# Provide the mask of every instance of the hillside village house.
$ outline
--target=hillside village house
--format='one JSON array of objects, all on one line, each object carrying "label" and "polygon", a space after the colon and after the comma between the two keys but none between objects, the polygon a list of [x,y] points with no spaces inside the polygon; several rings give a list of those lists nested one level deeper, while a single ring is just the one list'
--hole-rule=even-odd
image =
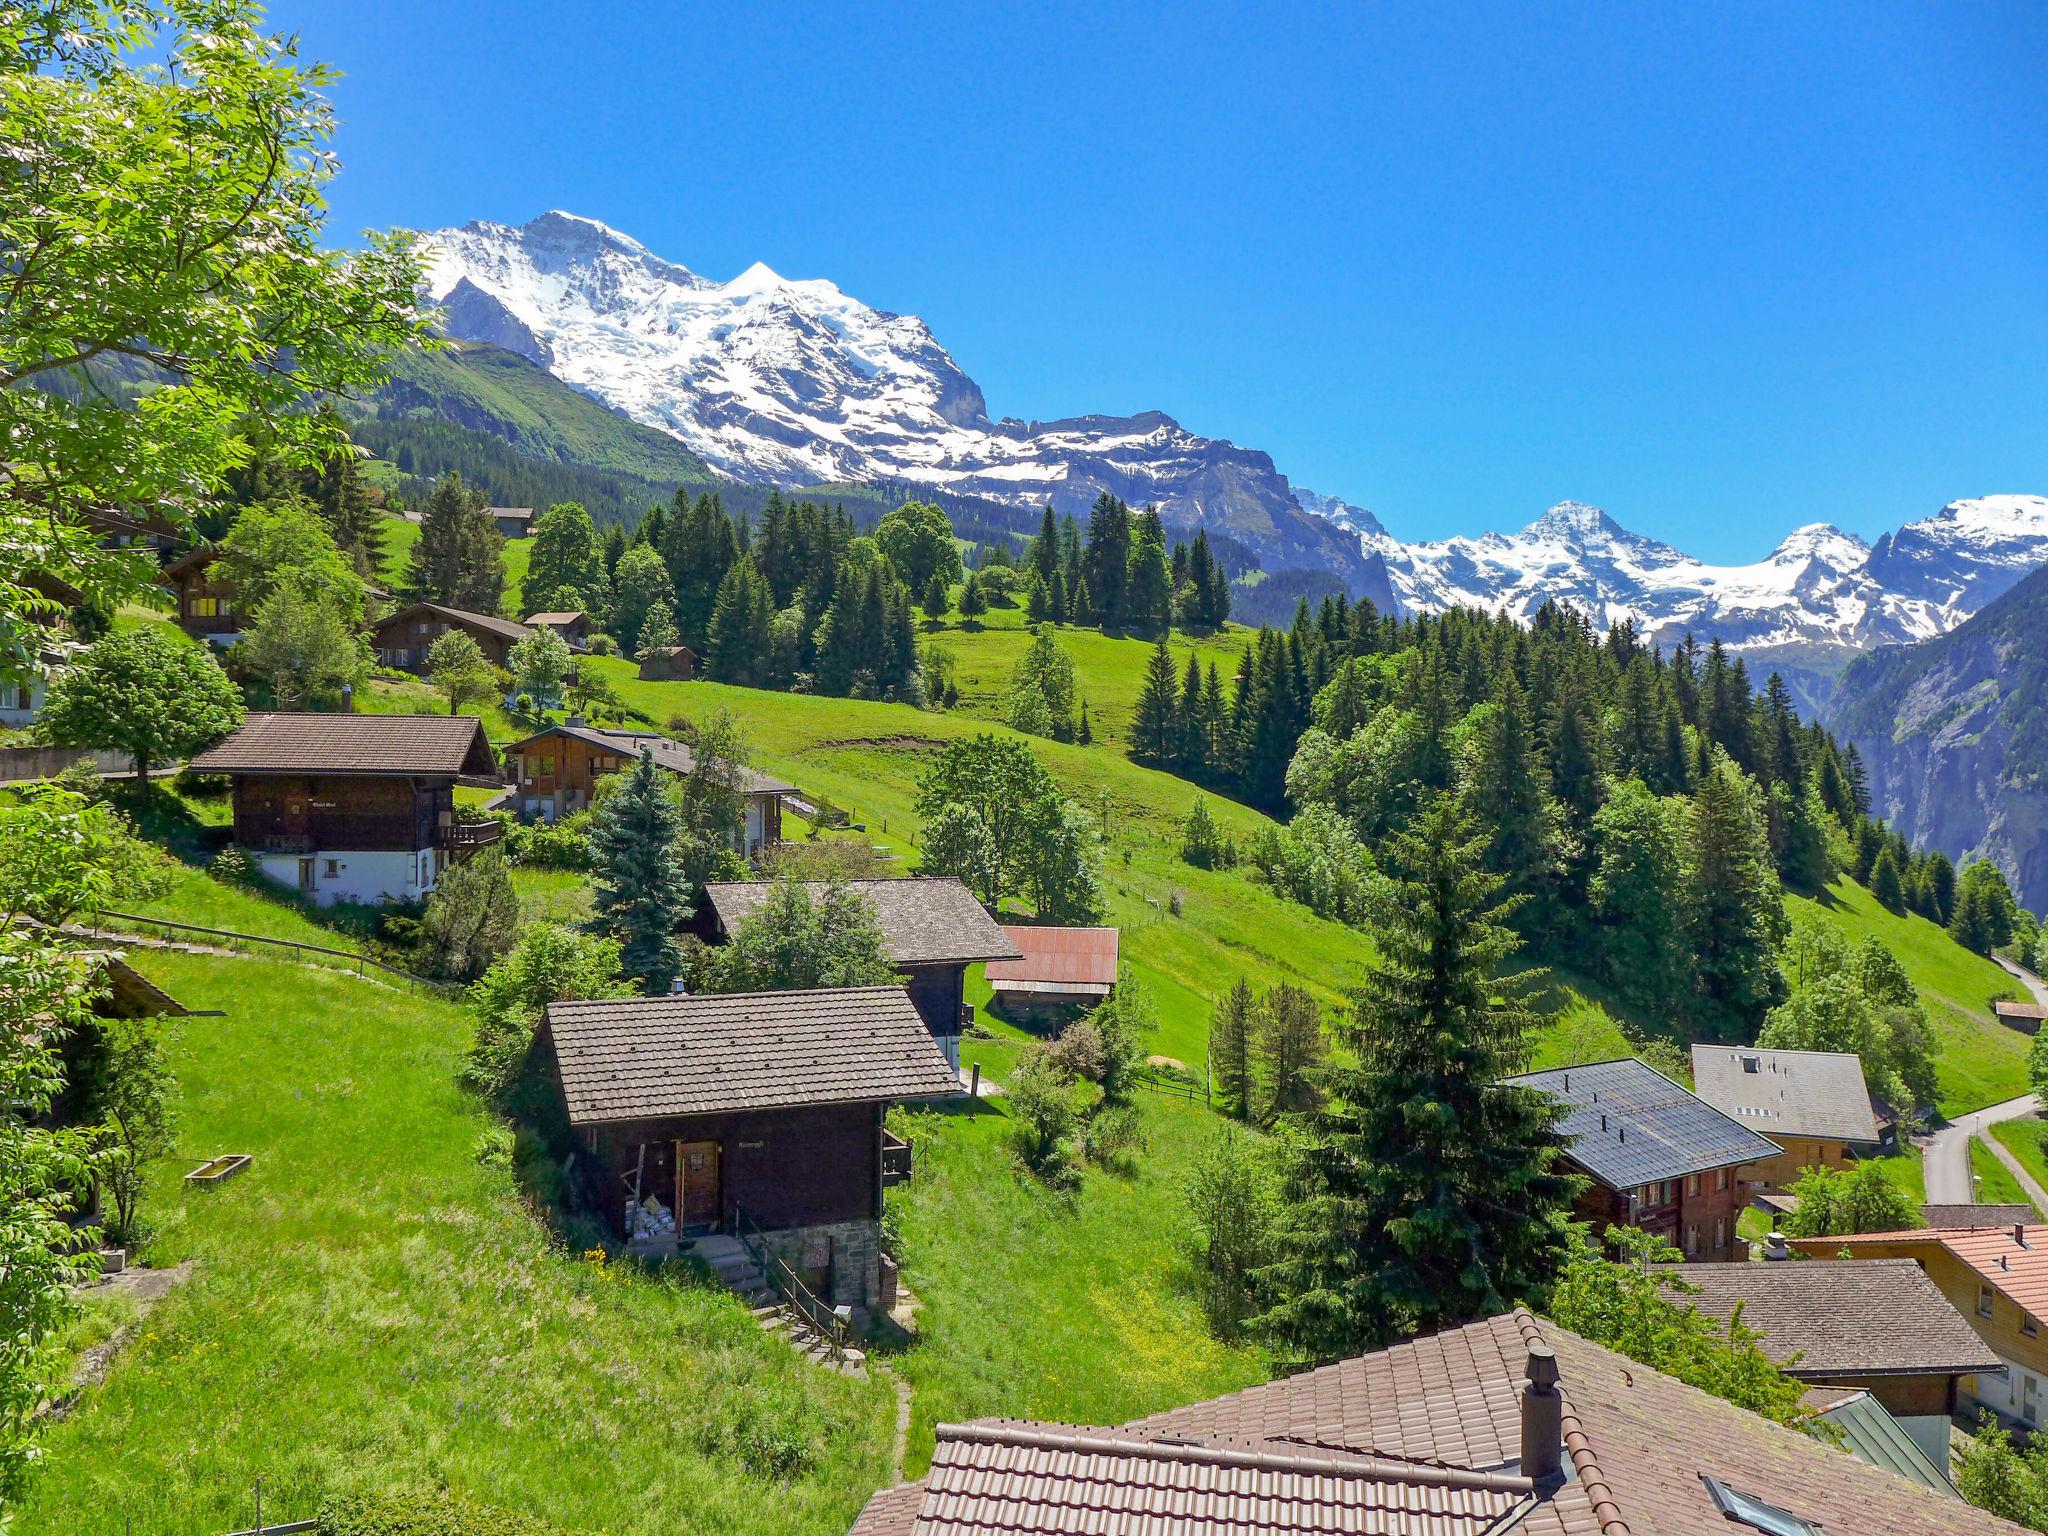
[{"label": "hillside village house", "polygon": [[653,647],[638,653],[638,677],[643,680],[689,682],[695,675],[698,660],[695,654],[688,646]]},{"label": "hillside village house", "polygon": [[170,591],[176,600],[178,626],[187,634],[225,647],[238,638],[241,620],[236,608],[232,585],[218,569],[220,550],[208,546],[193,549],[166,564],[158,576],[158,583]]},{"label": "hillside village house", "polygon": [[955,1096],[960,1084],[900,986],[555,1003],[549,1007],[536,1045],[582,1153],[578,1166],[585,1190],[621,1239],[738,1234],[763,1240],[817,1294],[833,1304],[875,1308],[882,1299],[881,1228],[884,1186],[909,1176],[908,1147],[889,1138],[883,1124],[887,1105]]},{"label": "hillside village house", "polygon": [[1759,1345],[1794,1378],[1811,1384],[1869,1391],[1929,1459],[1946,1466],[1952,1417],[1978,1373],[1999,1373],[2003,1364],[1917,1262],[1903,1258],[1775,1262],[1686,1267],[1682,1278],[1691,1291],[1674,1299],[1726,1324],[1740,1306],[1742,1324],[1760,1335]]},{"label": "hillside village house", "polygon": [[460,610],[427,601],[404,606],[371,626],[371,642],[381,665],[403,671],[423,672],[434,641],[453,628],[470,634],[492,666],[506,668],[511,647],[534,633],[528,626],[506,619]]},{"label": "hillside village house", "polygon": [[546,628],[553,630],[574,650],[586,649],[592,633],[592,626],[588,615],[583,610],[542,612],[528,615],[523,623],[530,629]]},{"label": "hillside village house", "polygon": [[1792,1248],[1818,1258],[1846,1253],[1854,1260],[1901,1258],[1914,1259],[2003,1364],[2003,1370],[1979,1372],[1962,1385],[1963,1399],[2032,1429],[2042,1424],[2044,1392],[2048,1392],[2048,1345],[2044,1345],[2042,1320],[2048,1317],[2048,1225],[2026,1222],[2000,1227],[1914,1229],[1887,1233],[1789,1240]]},{"label": "hillside village house", "polygon": [[1885,1137],[1866,1085],[1860,1058],[1854,1054],[1695,1044],[1691,1054],[1697,1097],[1769,1138],[1782,1149],[1775,1155],[1745,1166],[1740,1175],[1755,1192],[1777,1193],[1788,1189],[1808,1167],[1839,1170],[1860,1157],[1883,1155]]},{"label": "hillside village house", "polygon": [[[631,768],[643,749],[651,754],[656,766],[682,778],[695,772],[695,758],[688,744],[657,734],[593,728],[571,718],[505,748],[506,779],[511,787],[508,804],[522,820],[552,823],[590,807],[598,779]],[[747,802],[742,834],[735,851],[749,858],[782,839],[782,796],[793,791],[793,785],[743,767],[739,777]]]},{"label": "hillside village house", "polygon": [[530,534],[535,515],[535,509],[531,507],[503,507],[493,506],[485,509],[498,532],[507,539],[524,538]]},{"label": "hillside village house", "polygon": [[[64,612],[39,609],[26,615],[39,635],[18,677],[0,679],[0,727],[20,729],[32,725],[42,713],[51,683],[85,647],[67,636]],[[66,610],[80,606],[85,600],[83,592],[47,572],[34,572],[21,579],[23,585]]]},{"label": "hillside village house", "polygon": [[985,973],[994,997],[1009,1013],[1026,1014],[1096,1006],[1108,998],[1117,983],[1119,962],[1119,929],[1098,927],[1076,928],[1005,924],[1001,931],[1021,953],[1020,960],[988,962]]},{"label": "hillside village house", "polygon": [[[971,1021],[971,1010],[965,1001],[965,973],[970,964],[1022,959],[1021,952],[957,877],[851,880],[846,885],[873,905],[889,961],[903,978],[911,1001],[948,1060],[958,1069],[960,1036]],[[764,904],[774,888],[772,881],[707,883],[706,892],[719,938],[730,935],[747,916]],[[825,881],[802,882],[814,900],[822,895]]]},{"label": "hillside village house", "polygon": [[431,892],[449,863],[497,839],[501,829],[496,821],[468,822],[456,816],[453,791],[458,780],[496,784],[496,766],[481,723],[475,717],[261,713],[248,715],[242,727],[190,761],[192,772],[227,775],[233,783],[233,842],[253,855],[265,875],[325,906],[340,901],[375,903],[421,899]]},{"label": "hillside village house", "polygon": [[1141,1533],[1253,1532],[1297,1536],[1785,1536],[2018,1536],[2021,1527],[1705,1392],[1518,1310],[1219,1398],[1105,1428],[992,1419],[938,1426],[928,1475],[873,1495],[852,1527],[853,1536],[1135,1536]]},{"label": "hillside village house", "polygon": [[1576,1210],[1598,1233],[1614,1226],[1633,1226],[1669,1241],[1689,1261],[1724,1261],[1748,1258],[1747,1246],[1736,1235],[1737,1220],[1747,1198],[1741,1167],[1778,1155],[1776,1144],[1722,1113],[1638,1059],[1627,1058],[1520,1075],[1504,1082],[1541,1091],[1557,1100],[1563,1112],[1560,1129],[1570,1142],[1566,1162],[1589,1178]]}]

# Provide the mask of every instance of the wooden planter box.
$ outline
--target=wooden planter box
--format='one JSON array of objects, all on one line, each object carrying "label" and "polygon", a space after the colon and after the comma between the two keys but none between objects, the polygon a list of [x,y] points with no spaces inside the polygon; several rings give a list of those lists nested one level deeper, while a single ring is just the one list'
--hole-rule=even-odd
[{"label": "wooden planter box", "polygon": [[187,1174],[184,1181],[187,1186],[198,1188],[212,1188],[245,1171],[252,1162],[252,1154],[226,1154],[209,1160]]}]

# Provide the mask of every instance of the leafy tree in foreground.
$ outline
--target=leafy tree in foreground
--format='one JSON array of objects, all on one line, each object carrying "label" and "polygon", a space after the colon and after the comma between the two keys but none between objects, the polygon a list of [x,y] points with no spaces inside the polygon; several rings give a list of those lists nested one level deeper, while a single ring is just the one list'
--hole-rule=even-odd
[{"label": "leafy tree in foreground", "polygon": [[176,1079],[170,1061],[170,1023],[164,1018],[96,1018],[86,1029],[90,1036],[77,1073],[81,1123],[102,1126],[101,1188],[113,1198],[115,1214],[107,1235],[115,1243],[132,1244],[142,1235],[140,1208],[146,1169],[175,1149]]},{"label": "leafy tree in foreground", "polygon": [[239,694],[205,648],[176,644],[150,628],[113,633],[96,643],[54,681],[37,729],[44,739],[56,745],[121,751],[133,764],[139,785],[146,793],[151,769],[196,752],[241,724],[243,709]]},{"label": "leafy tree in foreground", "polygon": [[682,816],[649,752],[644,750],[620,787],[593,810],[589,838],[596,865],[592,883],[595,926],[619,939],[621,974],[641,982],[650,996],[669,992],[682,964],[676,934],[691,912],[686,900],[687,880],[678,845],[684,829]]},{"label": "leafy tree in foreground", "polygon": [[987,833],[997,878],[996,891],[1010,889],[1029,854],[1028,839],[1035,826],[1032,807],[1059,796],[1051,777],[1022,741],[989,732],[948,743],[932,760],[920,782],[916,812],[927,824],[949,805],[965,806],[976,813]]},{"label": "leafy tree in foreground", "polygon": [[1805,1170],[1788,1192],[1798,1197],[1798,1207],[1780,1218],[1780,1230],[1797,1237],[1828,1237],[1916,1228],[1923,1224],[1917,1207],[1910,1194],[1890,1179],[1879,1163],[1864,1161],[1845,1169],[1816,1168]]},{"label": "leafy tree in foreground", "polygon": [[1568,1255],[1571,1180],[1553,1167],[1563,1147],[1553,1105],[1535,1093],[1497,1085],[1523,1062],[1530,1016],[1520,997],[1528,976],[1495,974],[1517,947],[1497,897],[1502,881],[1479,867],[1482,844],[1448,801],[1439,797],[1389,851],[1402,876],[1385,926],[1374,933],[1378,957],[1338,1032],[1345,1053],[1324,1075],[1326,1106],[1300,1118],[1282,1182],[1288,1221],[1279,1258],[1264,1274],[1276,1300],[1253,1326],[1288,1357],[1325,1362],[1378,1346],[1392,1338],[1466,1322],[1542,1290]]},{"label": "leafy tree in foreground", "polygon": [[[61,1],[0,11],[0,109],[12,170],[0,183],[0,267],[9,273],[0,319],[0,666],[22,653],[41,599],[23,577],[51,571],[109,610],[155,578],[145,551],[107,547],[97,526],[107,507],[145,508],[181,528],[223,503],[256,435],[279,462],[309,471],[349,445],[337,415],[303,408],[322,396],[364,396],[384,378],[389,354],[426,338],[426,321],[414,302],[421,266],[409,238],[374,234],[362,249],[341,253],[325,229],[324,186],[340,167],[327,148],[335,120],[322,92],[335,72],[298,60],[296,39],[263,34],[256,6],[175,0],[145,7]],[[161,379],[139,405],[84,373],[117,362]]]},{"label": "leafy tree in foreground", "polygon": [[725,945],[707,953],[704,976],[707,991],[734,992],[884,985],[894,978],[872,903],[836,876],[828,878],[815,900],[805,885],[794,879],[777,880],[763,905],[741,920]]},{"label": "leafy tree in foreground", "polygon": [[451,628],[435,639],[428,652],[426,668],[429,681],[447,697],[450,715],[456,715],[467,704],[487,702],[499,696],[502,691],[498,676],[474,638],[467,631]]},{"label": "leafy tree in foreground", "polygon": [[517,1073],[548,1004],[558,1001],[610,998],[627,995],[630,989],[619,981],[620,953],[616,939],[585,934],[551,922],[528,926],[510,952],[492,964],[469,990],[469,1001],[477,1019],[476,1038],[464,1071],[465,1082],[486,1094],[502,1094]]}]

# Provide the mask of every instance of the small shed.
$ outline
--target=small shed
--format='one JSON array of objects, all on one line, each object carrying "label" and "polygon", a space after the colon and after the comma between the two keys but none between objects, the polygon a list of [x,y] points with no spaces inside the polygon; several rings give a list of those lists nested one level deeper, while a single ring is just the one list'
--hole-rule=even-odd
[{"label": "small shed", "polygon": [[1022,955],[1018,960],[988,962],[985,972],[993,993],[1010,1011],[1027,1012],[1093,1006],[1107,999],[1116,985],[1119,961],[1119,930],[1113,927],[1065,927],[1004,925],[1002,931]]},{"label": "small shed", "polygon": [[485,510],[500,534],[508,539],[524,538],[530,533],[535,514],[534,507],[506,507],[492,506]]},{"label": "small shed", "polygon": [[2037,1034],[2048,1017],[2048,1006],[2038,1002],[2024,1002],[2009,1000],[1996,1000],[1992,1005],[1994,1014],[1998,1021],[2029,1035]]},{"label": "small shed", "polygon": [[697,656],[688,646],[677,646],[656,647],[640,652],[638,676],[641,680],[688,681],[693,679],[697,666]]}]

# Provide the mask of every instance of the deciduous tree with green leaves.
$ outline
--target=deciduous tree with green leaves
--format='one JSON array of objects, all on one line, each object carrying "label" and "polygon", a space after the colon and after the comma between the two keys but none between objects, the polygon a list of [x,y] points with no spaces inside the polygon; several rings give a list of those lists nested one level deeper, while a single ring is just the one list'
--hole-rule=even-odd
[{"label": "deciduous tree with green leaves", "polygon": [[429,650],[426,663],[427,679],[447,697],[450,715],[459,714],[465,705],[487,702],[500,696],[504,690],[497,671],[491,666],[474,637],[466,631],[451,628],[436,638]]},{"label": "deciduous tree with green leaves", "polygon": [[760,908],[742,918],[725,944],[706,954],[703,977],[708,991],[729,992],[869,986],[888,983],[893,976],[873,904],[837,876],[829,877],[814,898],[806,884],[795,879],[778,879]]},{"label": "deciduous tree with green leaves", "polygon": [[152,769],[200,750],[242,723],[242,698],[206,649],[172,642],[152,627],[111,633],[86,651],[53,683],[37,728],[43,739],[55,745],[120,751],[132,762],[139,787],[147,793]]}]

